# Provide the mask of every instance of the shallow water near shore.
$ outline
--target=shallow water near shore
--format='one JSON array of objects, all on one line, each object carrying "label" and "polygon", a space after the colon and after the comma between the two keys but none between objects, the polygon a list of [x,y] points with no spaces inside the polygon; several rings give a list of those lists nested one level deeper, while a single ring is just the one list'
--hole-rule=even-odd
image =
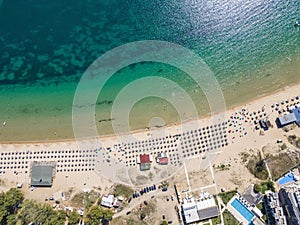
[{"label": "shallow water near shore", "polygon": [[[0,9],[0,69],[0,123],[6,122],[5,126],[0,126],[0,142],[65,139],[73,137],[72,118],[73,97],[78,83],[82,75],[91,63],[108,50],[129,42],[149,39],[156,40],[163,40],[179,44],[196,52],[207,64],[215,75],[222,88],[228,108],[275,91],[286,86],[300,82],[300,30],[294,27],[294,22],[300,15],[300,3],[296,1],[275,1],[263,3],[259,1],[232,1],[221,4],[216,1],[205,3],[201,1],[186,3],[170,0],[163,3],[156,1],[149,2],[137,1],[124,2],[119,0],[111,1],[78,1],[70,3],[66,1],[44,1],[24,3],[17,1],[4,1]],[[209,115],[209,106],[205,97],[197,85],[181,71],[170,66],[154,62],[134,64],[119,71],[108,81],[95,104],[96,110],[95,121],[100,135],[114,132],[111,125],[111,108],[118,93],[129,84],[143,77],[152,76],[164,77],[173,81],[185,89],[197,108],[199,115],[203,117]],[[163,126],[168,124],[182,122],[175,107],[163,99],[148,97],[137,103],[132,109],[129,120],[132,129],[143,129],[150,126]],[[187,111],[183,119],[190,119],[190,115]],[[155,122],[151,118],[162,118]],[[166,88],[166,92],[173,91]]]}]

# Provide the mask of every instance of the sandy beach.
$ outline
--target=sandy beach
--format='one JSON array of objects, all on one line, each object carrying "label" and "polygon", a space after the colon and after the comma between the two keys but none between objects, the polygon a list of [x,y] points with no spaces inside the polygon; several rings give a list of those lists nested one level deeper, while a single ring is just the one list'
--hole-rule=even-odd
[{"label": "sandy beach", "polygon": [[[189,176],[191,190],[200,190],[199,187],[212,186],[211,192],[219,192],[221,188],[225,188],[229,190],[237,189],[243,191],[250,184],[258,181],[247,169],[241,159],[241,153],[249,151],[249,149],[259,149],[271,143],[275,144],[277,139],[284,139],[286,134],[283,130],[276,127],[275,120],[279,115],[272,106],[273,104],[288,100],[288,104],[295,103],[296,98],[300,93],[300,84],[291,87],[287,87],[275,93],[260,98],[243,105],[238,106],[226,111],[226,120],[228,124],[226,131],[228,145],[225,145],[217,151],[212,151],[216,157],[209,157],[211,165],[213,169],[213,179],[210,174],[209,165],[200,169],[201,162],[205,156],[208,156],[210,152],[202,152],[192,157],[190,161],[187,156],[183,158],[183,162],[186,164]],[[25,173],[22,169],[17,173],[10,169],[5,172],[0,174],[1,184],[1,190],[5,190],[16,185],[19,182],[23,183],[28,197],[36,199],[43,198],[50,193],[65,190],[71,187],[78,189],[91,189],[99,186],[102,190],[106,190],[115,182],[123,182],[116,175],[113,180],[106,177],[100,171],[105,169],[96,167],[102,164],[99,154],[95,156],[96,164],[91,171],[63,171],[58,169],[54,179],[53,187],[50,189],[41,189],[34,190],[35,195],[27,188],[30,182],[29,173]],[[84,146],[73,140],[67,140],[63,141],[59,141],[27,143],[2,143],[0,146],[0,153],[19,152],[37,152],[44,149],[44,153],[55,155],[55,152],[48,153],[51,151],[68,149],[73,151],[80,150],[80,146]],[[174,125],[167,127],[144,131],[136,131],[132,135],[139,141],[175,135],[181,132],[183,125]],[[162,177],[153,178],[151,182],[156,182],[167,179],[177,183],[182,190],[187,187],[185,173],[182,167],[182,162],[168,167],[169,173]],[[241,114],[247,111],[248,115],[260,112],[265,112],[274,127],[267,131],[262,135],[260,131],[255,129],[255,124],[249,119],[241,119]],[[100,137],[103,151],[107,151],[107,149],[126,141],[129,135],[107,136]],[[197,126],[201,127],[205,127],[212,124],[210,118],[206,118],[197,120]],[[119,157],[118,165],[125,161],[125,156],[120,153],[112,152],[111,157]],[[191,121],[184,124],[185,129],[194,129],[195,121]],[[127,165],[124,167],[107,167],[108,169],[117,168],[117,169],[124,168],[131,170],[131,166]],[[297,128],[289,132],[300,136],[300,130]],[[218,169],[220,165],[231,165],[225,170]],[[85,146],[92,146],[92,141],[88,140],[80,141],[89,144]],[[179,169],[179,173],[173,176],[177,169]],[[230,124],[238,125],[233,129]],[[139,185],[131,182],[134,187]],[[280,107],[287,107],[285,103]],[[40,161],[49,160],[41,158]],[[49,161],[56,161],[50,158]],[[70,150],[68,154],[73,154]],[[138,171],[137,166],[133,166]],[[289,100],[293,97],[293,101]]]}]

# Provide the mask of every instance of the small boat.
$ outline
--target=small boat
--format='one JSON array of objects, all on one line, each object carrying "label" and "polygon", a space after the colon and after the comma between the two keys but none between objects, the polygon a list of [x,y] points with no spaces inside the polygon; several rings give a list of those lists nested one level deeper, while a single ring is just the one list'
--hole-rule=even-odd
[{"label": "small boat", "polygon": [[295,27],[299,27],[300,25],[300,24],[299,20],[296,20],[294,25]]}]

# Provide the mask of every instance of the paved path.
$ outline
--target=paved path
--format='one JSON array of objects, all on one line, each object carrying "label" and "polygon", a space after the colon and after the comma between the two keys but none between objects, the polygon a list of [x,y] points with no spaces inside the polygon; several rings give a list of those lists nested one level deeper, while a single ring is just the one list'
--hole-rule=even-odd
[{"label": "paved path", "polygon": [[269,177],[272,181],[272,176],[268,166],[266,162],[265,157],[262,150],[260,150],[260,153],[263,161],[266,166],[267,172],[268,170]]}]

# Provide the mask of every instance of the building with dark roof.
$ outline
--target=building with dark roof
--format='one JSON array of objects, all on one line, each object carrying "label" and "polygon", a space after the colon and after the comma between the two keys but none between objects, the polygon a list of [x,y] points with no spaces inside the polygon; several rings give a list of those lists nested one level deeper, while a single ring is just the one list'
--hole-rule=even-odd
[{"label": "building with dark roof", "polygon": [[200,221],[208,219],[215,217],[217,217],[219,215],[219,211],[217,206],[213,206],[211,207],[210,207],[198,210],[199,219]]},{"label": "building with dark roof", "polygon": [[274,225],[287,225],[286,215],[285,217],[284,212],[284,211],[280,204],[278,193],[275,193],[270,191],[266,191],[265,196],[265,208],[267,212],[266,214],[267,216],[268,221],[271,225],[272,221]]},{"label": "building with dark roof", "polygon": [[300,195],[297,196],[296,194],[292,192],[288,192],[288,191],[284,189],[280,189],[279,194],[280,203],[285,210],[286,212],[286,219],[288,224],[291,225],[299,225],[300,223],[300,213],[298,205],[299,203]]},{"label": "building with dark roof", "polygon": [[52,186],[53,176],[53,165],[32,165],[31,172],[31,186],[38,187],[50,187]]},{"label": "building with dark roof", "polygon": [[254,190],[254,184],[251,184],[245,191],[242,196],[245,199],[251,204],[254,205],[256,205],[262,200],[263,196],[262,194],[258,192],[257,194]]}]

